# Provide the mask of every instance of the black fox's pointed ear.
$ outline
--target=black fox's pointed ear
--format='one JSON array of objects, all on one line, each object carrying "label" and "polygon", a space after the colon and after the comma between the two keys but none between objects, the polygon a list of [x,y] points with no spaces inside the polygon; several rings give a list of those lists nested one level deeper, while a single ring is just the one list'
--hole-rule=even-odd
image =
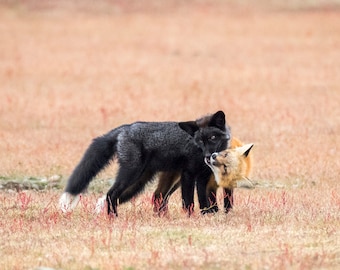
[{"label": "black fox's pointed ear", "polygon": [[225,128],[225,123],[226,123],[225,119],[225,115],[223,111],[217,111],[212,117],[209,123],[209,126],[213,126],[218,128],[222,130],[226,129]]},{"label": "black fox's pointed ear", "polygon": [[189,121],[185,122],[179,122],[179,127],[182,129],[186,132],[193,137],[195,132],[199,129],[199,128],[195,121]]}]

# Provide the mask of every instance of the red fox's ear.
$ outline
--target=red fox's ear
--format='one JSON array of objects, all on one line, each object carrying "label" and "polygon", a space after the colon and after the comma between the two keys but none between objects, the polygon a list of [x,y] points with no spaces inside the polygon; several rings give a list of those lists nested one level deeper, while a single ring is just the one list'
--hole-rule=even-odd
[{"label": "red fox's ear", "polygon": [[235,148],[236,152],[237,150],[239,154],[240,152],[240,155],[245,155],[243,156],[247,157],[250,151],[254,145],[255,144],[250,143],[252,144],[246,144],[240,147]]},{"label": "red fox's ear", "polygon": [[180,128],[187,132],[187,133],[193,137],[194,137],[195,132],[199,129],[199,128],[195,121],[189,121],[185,122],[180,122],[178,123]]}]

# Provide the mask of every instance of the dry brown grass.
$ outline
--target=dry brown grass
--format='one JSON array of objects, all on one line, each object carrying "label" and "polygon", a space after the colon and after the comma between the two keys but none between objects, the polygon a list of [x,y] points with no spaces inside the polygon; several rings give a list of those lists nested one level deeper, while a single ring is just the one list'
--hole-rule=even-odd
[{"label": "dry brown grass", "polygon": [[[60,174],[67,178],[92,138],[118,125],[138,120],[155,121],[192,119],[223,108],[234,133],[245,142],[255,142],[253,178],[263,186],[252,191],[236,190],[236,208],[231,214],[202,217],[197,215],[189,219],[181,212],[179,193],[172,198],[169,217],[158,218],[151,215],[151,188],[133,202],[119,207],[120,218],[113,220],[92,214],[92,209],[99,193],[85,195],[81,204],[73,214],[64,216],[57,209],[58,192],[1,193],[0,238],[0,269],[29,269],[42,265],[65,269],[151,268],[300,269],[340,268],[340,239],[338,228],[340,221],[339,177],[340,173],[340,18],[338,9],[324,1],[321,8],[314,8],[315,1],[307,1],[307,7],[290,0],[285,9],[275,3],[268,7],[263,0],[259,8],[243,0],[241,5],[195,1],[191,4],[180,4],[176,1],[167,1],[163,6],[154,0],[152,5],[138,5],[132,1],[111,8],[107,1],[93,9],[87,1],[80,10],[65,1],[59,6],[51,0],[45,7],[33,0],[24,5],[14,4],[0,5],[0,177],[16,178]],[[101,174],[100,178],[113,177],[110,168]]]},{"label": "dry brown grass", "polygon": [[338,231],[340,198],[334,186],[327,189],[313,192],[309,189],[260,189],[255,192],[241,190],[236,193],[236,208],[227,216],[223,213],[203,217],[197,214],[188,219],[180,209],[180,198],[178,193],[171,199],[169,216],[161,218],[152,215],[152,207],[150,202],[151,192],[147,192],[130,203],[119,206],[120,217],[109,221],[106,214],[98,215],[93,214],[95,202],[98,196],[92,194],[85,196],[75,212],[70,215],[62,215],[55,205],[60,193],[51,192],[38,194],[30,192],[17,194],[2,194],[1,223],[2,242],[1,247],[1,269],[12,269],[33,268],[39,266],[50,266],[63,269],[130,269],[159,269],[160,267],[178,269],[188,268],[197,269],[334,269],[339,265],[339,235]]}]

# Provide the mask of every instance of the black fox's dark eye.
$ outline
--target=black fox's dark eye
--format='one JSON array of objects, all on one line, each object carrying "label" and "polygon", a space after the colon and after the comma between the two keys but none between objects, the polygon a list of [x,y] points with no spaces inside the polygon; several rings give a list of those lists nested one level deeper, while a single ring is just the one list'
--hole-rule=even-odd
[{"label": "black fox's dark eye", "polygon": [[216,136],[214,135],[210,137],[210,140],[215,140],[216,138]]}]

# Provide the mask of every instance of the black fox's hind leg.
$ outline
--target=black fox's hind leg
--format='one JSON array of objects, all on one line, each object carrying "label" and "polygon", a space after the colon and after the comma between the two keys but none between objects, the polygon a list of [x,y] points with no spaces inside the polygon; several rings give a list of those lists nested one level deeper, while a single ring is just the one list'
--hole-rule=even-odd
[{"label": "black fox's hind leg", "polygon": [[117,210],[118,198],[124,191],[138,179],[141,173],[138,169],[127,168],[126,166],[121,166],[119,169],[115,182],[108,192],[107,195],[108,214],[113,214],[118,217]]},{"label": "black fox's hind leg", "polygon": [[151,171],[145,171],[142,175],[137,181],[126,188],[120,196],[119,199],[119,203],[123,203],[128,201],[132,198],[137,195],[142,191],[147,183],[148,182],[152,179],[154,178],[155,173]]},{"label": "black fox's hind leg", "polygon": [[227,213],[232,209],[233,205],[233,189],[229,189],[225,188],[224,191],[224,207],[225,213]]},{"label": "black fox's hind leg", "polygon": [[141,191],[149,180],[151,180],[154,174],[149,171],[143,170],[143,167],[129,168],[126,166],[121,166],[118,173],[116,180],[114,184],[110,189],[107,194],[108,214],[113,214],[117,216],[117,209],[118,199],[120,199],[120,202],[125,202],[130,199]]}]

